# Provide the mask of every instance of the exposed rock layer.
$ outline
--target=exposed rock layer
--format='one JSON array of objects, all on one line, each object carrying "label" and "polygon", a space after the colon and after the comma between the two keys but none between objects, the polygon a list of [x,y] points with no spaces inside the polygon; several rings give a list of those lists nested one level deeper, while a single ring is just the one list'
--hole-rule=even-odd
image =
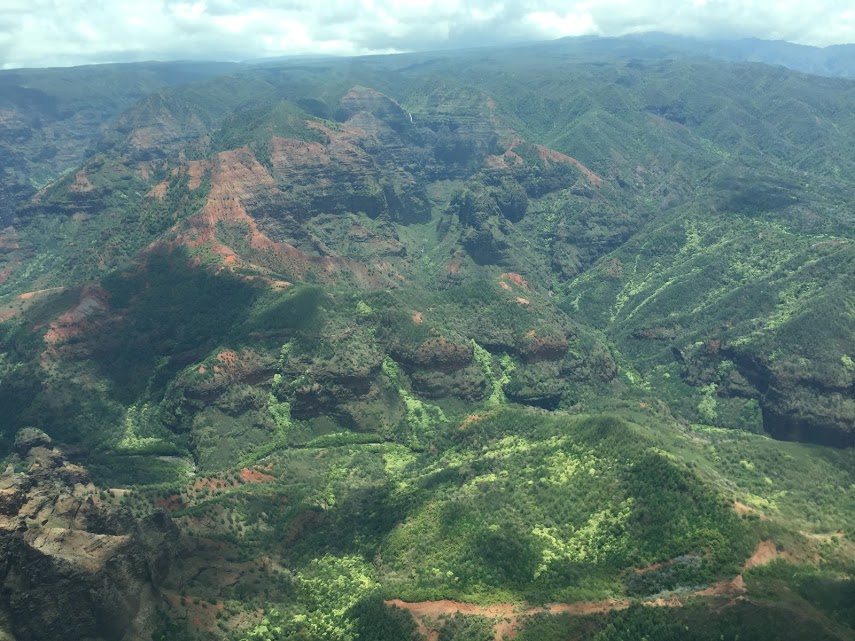
[{"label": "exposed rock layer", "polygon": [[145,622],[154,602],[158,584],[164,579],[171,562],[178,533],[172,522],[160,512],[136,521],[126,509],[114,507],[101,500],[87,470],[68,461],[43,433],[27,428],[15,442],[20,456],[0,477],[0,618],[16,641],[38,641],[90,639],[129,640],[148,638],[151,630]]}]

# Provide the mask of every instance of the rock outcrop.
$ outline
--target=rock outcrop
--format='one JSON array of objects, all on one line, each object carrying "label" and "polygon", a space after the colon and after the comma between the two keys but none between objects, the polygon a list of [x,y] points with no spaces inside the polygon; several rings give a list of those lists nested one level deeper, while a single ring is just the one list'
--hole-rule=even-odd
[{"label": "rock outcrop", "polygon": [[735,362],[746,389],[725,388],[724,393],[758,399],[762,411],[763,427],[770,435],[781,440],[804,441],[839,447],[851,447],[855,442],[855,401],[853,397],[855,386],[848,376],[837,380],[831,368],[804,370],[775,363],[764,355],[728,348],[722,351]]},{"label": "rock outcrop", "polygon": [[173,557],[178,531],[165,514],[157,513],[136,521],[127,510],[113,506],[101,498],[86,469],[69,462],[44,433],[27,427],[16,440],[17,457],[0,477],[0,626],[7,635],[17,641],[124,640],[149,639],[151,630],[147,622],[155,603],[158,584],[164,579]]}]

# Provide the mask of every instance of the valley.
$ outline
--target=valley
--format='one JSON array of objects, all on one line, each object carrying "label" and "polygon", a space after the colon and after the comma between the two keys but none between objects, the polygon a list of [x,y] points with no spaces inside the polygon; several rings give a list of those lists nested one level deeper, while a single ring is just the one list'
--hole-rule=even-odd
[{"label": "valley", "polygon": [[[224,65],[138,67],[133,91],[109,67],[91,80],[90,127],[62,122],[64,154],[48,158],[0,119],[4,158],[25,158],[5,174],[0,212],[0,448],[8,468],[0,480],[1,638],[182,641],[595,639],[656,638],[853,639],[855,592],[855,301],[850,287],[855,255],[854,82],[759,64],[673,54],[630,37],[612,49],[570,40],[501,49]],[[81,575],[104,590],[72,630],[55,627],[67,612],[25,603],[28,590],[51,599],[48,582],[73,582]],[[150,563],[117,572],[133,545]],[[119,623],[107,631],[94,627],[112,603]]]}]

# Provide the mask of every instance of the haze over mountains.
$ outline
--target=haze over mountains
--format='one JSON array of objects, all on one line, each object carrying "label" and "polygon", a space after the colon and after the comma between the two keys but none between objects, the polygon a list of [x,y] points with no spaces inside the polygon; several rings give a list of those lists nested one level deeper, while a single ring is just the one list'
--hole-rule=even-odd
[{"label": "haze over mountains", "polygon": [[[253,63],[157,63],[0,72],[0,409],[0,445],[11,463],[2,480],[2,624],[13,639],[453,639],[680,638],[686,625],[708,637],[852,639],[855,502],[855,300],[852,293],[855,186],[855,65],[851,46],[818,49],[760,41],[713,42],[651,35],[612,39],[572,39],[507,48]],[[84,572],[104,587],[71,626],[52,628],[73,606],[32,610],[27,595]],[[121,623],[109,629],[101,622],[116,599]],[[133,568],[124,560],[133,548],[149,561]],[[81,550],[107,549],[91,563]]]}]

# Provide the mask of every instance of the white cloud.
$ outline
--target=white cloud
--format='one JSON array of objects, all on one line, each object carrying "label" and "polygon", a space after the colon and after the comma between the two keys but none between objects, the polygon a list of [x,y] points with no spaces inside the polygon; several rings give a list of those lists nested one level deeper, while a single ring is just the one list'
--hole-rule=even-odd
[{"label": "white cloud", "polygon": [[588,35],[597,31],[592,15],[587,12],[568,12],[561,14],[551,11],[536,11],[526,15],[526,20],[534,26],[536,30],[549,37],[559,37]]},{"label": "white cloud", "polygon": [[4,0],[0,23],[0,67],[80,64],[92,61],[179,58],[243,59],[294,54],[357,54],[474,45],[585,34],[616,35],[652,30],[695,36],[757,37],[820,45],[855,41],[855,15],[849,0],[685,0],[179,0]]}]

